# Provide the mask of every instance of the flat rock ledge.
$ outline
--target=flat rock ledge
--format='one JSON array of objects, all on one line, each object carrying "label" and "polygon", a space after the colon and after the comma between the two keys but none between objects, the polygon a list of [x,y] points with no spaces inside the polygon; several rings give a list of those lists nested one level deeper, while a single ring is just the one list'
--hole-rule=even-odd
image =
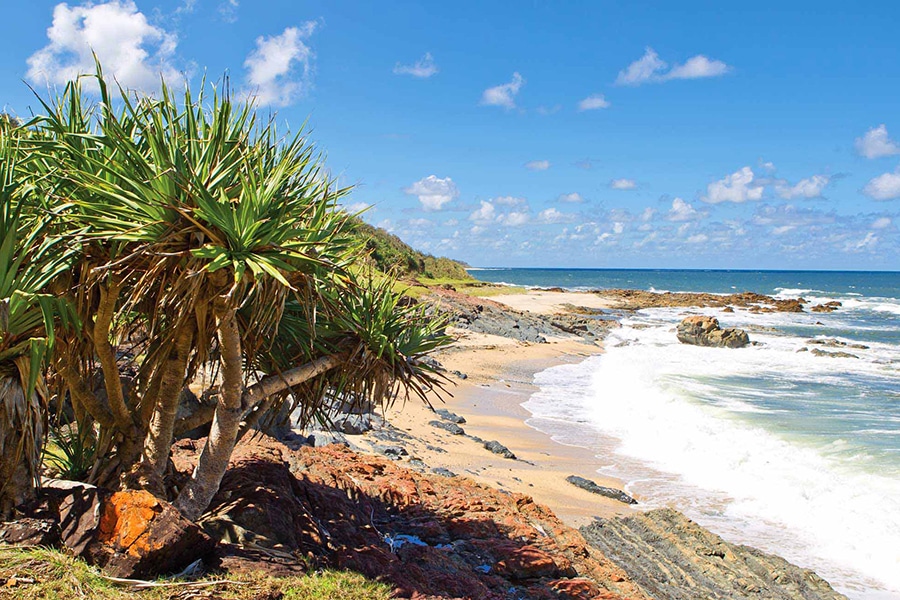
[{"label": "flat rock ledge", "polygon": [[846,600],[845,596],[834,591],[829,584],[812,571],[798,567],[777,556],[768,554],[747,546],[730,544],[673,509],[658,509],[633,516],[611,519],[596,519],[594,523],[580,529],[588,543],[629,574],[630,578],[649,596],[669,600],[721,599],[814,600]]},{"label": "flat rock ledge", "polygon": [[709,316],[691,316],[682,320],[676,329],[677,339],[684,344],[713,347],[741,348],[751,343],[745,330],[733,328],[721,328],[717,319]]}]

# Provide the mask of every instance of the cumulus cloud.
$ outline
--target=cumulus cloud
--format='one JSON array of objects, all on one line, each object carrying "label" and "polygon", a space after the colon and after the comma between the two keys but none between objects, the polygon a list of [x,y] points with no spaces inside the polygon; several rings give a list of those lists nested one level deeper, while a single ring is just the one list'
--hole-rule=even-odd
[{"label": "cumulus cloud", "polygon": [[106,3],[70,7],[63,2],[54,7],[52,23],[47,32],[49,43],[27,59],[28,68],[26,76],[31,82],[41,85],[62,85],[81,74],[93,73],[95,69],[93,53],[101,60],[106,74],[128,88],[148,91],[158,88],[161,75],[171,82],[178,80],[178,73],[172,63],[178,40],[175,34],[150,24],[146,16],[139,11],[132,0],[114,0]]},{"label": "cumulus cloud", "polygon": [[537,221],[541,223],[548,224],[571,222],[574,218],[574,216],[569,214],[563,213],[554,208],[549,208],[542,211],[538,214]]},{"label": "cumulus cloud", "polygon": [[610,181],[609,186],[610,188],[620,190],[634,190],[637,186],[636,182],[633,180],[625,178],[619,179],[614,179]]},{"label": "cumulus cloud", "polygon": [[863,192],[870,197],[876,200],[882,201],[900,198],[900,166],[893,173],[885,173],[874,178],[864,187]]},{"label": "cumulus cloud", "polygon": [[581,100],[578,104],[578,111],[584,111],[602,109],[610,107],[611,103],[605,99],[604,94],[593,94]]},{"label": "cumulus cloud", "polygon": [[720,76],[726,74],[731,68],[722,61],[712,60],[703,55],[698,55],[688,59],[684,64],[675,66],[663,77],[667,80],[676,79],[694,79]]},{"label": "cumulus cloud", "polygon": [[314,53],[305,42],[316,30],[318,24],[314,21],[309,21],[298,27],[287,27],[279,36],[261,36],[256,39],[256,48],[248,55],[243,65],[247,69],[246,82],[250,95],[255,97],[260,106],[272,105],[287,106],[297,99],[306,95],[312,86],[313,64]]},{"label": "cumulus cloud", "polygon": [[483,225],[492,222],[496,219],[496,210],[493,204],[489,201],[480,201],[480,207],[470,214],[469,219],[477,224]]},{"label": "cumulus cloud", "polygon": [[508,109],[515,108],[515,97],[519,92],[525,81],[518,72],[514,72],[510,82],[489,88],[484,91],[482,95],[481,104],[491,106],[499,106]]},{"label": "cumulus cloud", "polygon": [[802,198],[809,199],[821,197],[823,191],[830,181],[830,176],[824,175],[815,175],[801,180],[796,184],[792,186],[786,183],[776,185],[776,191],[780,197],[788,200],[796,198]]},{"label": "cumulus cloud", "polygon": [[759,200],[763,197],[764,186],[754,183],[754,173],[748,165],[736,172],[727,176],[721,180],[710,183],[707,189],[707,195],[703,200],[709,203],[714,204],[726,202],[741,203]]},{"label": "cumulus cloud", "polygon": [[870,159],[893,155],[900,154],[900,146],[889,137],[886,125],[882,124],[877,127],[868,130],[865,135],[855,140],[855,145],[859,154]]},{"label": "cumulus cloud", "polygon": [[647,47],[643,56],[629,65],[624,70],[620,71],[615,82],[617,85],[636,86],[646,83],[658,83],[678,79],[695,79],[722,76],[732,69],[724,62],[710,59],[703,55],[697,55],[690,58],[683,64],[677,64],[667,71],[668,63],[662,60],[652,48]]},{"label": "cumulus cloud", "polygon": [[[672,222],[685,222],[699,220],[707,215],[697,210],[689,203],[676,196],[673,200],[671,209],[666,214],[665,219]],[[649,218],[653,218],[651,212]]]},{"label": "cumulus cloud", "polygon": [[530,218],[529,212],[521,211],[513,211],[506,214],[498,216],[497,221],[502,224],[513,227],[521,226],[529,222]]},{"label": "cumulus cloud", "polygon": [[[646,223],[652,220],[656,214],[657,211],[651,207],[646,207],[638,218],[642,221]],[[674,202],[673,207],[674,209]]]},{"label": "cumulus cloud", "polygon": [[871,228],[876,230],[889,228],[892,224],[892,219],[888,217],[880,217],[871,223]]},{"label": "cumulus cloud", "polygon": [[689,236],[686,241],[686,242],[690,244],[696,244],[708,242],[709,238],[706,234],[699,233]]},{"label": "cumulus cloud", "polygon": [[548,160],[534,160],[527,162],[524,166],[528,169],[534,171],[544,171],[550,168],[551,164]]},{"label": "cumulus cloud", "polygon": [[412,184],[403,190],[407,194],[417,196],[423,207],[427,211],[436,211],[440,210],[448,203],[455,199],[459,196],[459,192],[456,186],[450,177],[443,178],[439,178],[434,175],[430,175]]},{"label": "cumulus cloud", "polygon": [[404,65],[398,62],[392,71],[396,74],[404,74],[419,78],[427,78],[437,74],[439,70],[430,52],[426,52],[426,54],[412,65]]},{"label": "cumulus cloud", "polygon": [[577,192],[570,193],[566,193],[562,194],[558,197],[558,202],[575,203],[580,203],[584,201],[584,198]]}]

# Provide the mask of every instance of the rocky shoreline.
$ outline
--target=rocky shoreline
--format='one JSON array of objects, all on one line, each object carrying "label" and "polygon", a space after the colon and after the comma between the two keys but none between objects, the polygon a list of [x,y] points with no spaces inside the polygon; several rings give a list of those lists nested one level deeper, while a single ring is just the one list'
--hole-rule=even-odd
[{"label": "rocky shoreline", "polygon": [[[192,571],[228,574],[257,571],[278,575],[300,573],[325,567],[353,570],[391,585],[396,596],[423,599],[684,599],[701,598],[834,600],[843,597],[817,576],[778,557],[727,542],[673,510],[640,511],[640,499],[571,471],[558,479],[589,508],[608,515],[575,530],[532,496],[518,472],[550,477],[539,453],[525,448],[516,434],[485,439],[468,431],[467,412],[440,409],[404,428],[378,416],[347,415],[338,431],[284,432],[279,441],[262,435],[250,436],[237,447],[222,485],[199,529],[166,517],[171,514],[164,502],[151,505],[133,494],[108,494],[77,487],[52,493],[55,500],[35,508],[30,539],[27,524],[0,529],[0,541],[22,543],[60,544],[122,576],[140,576],[163,569],[177,572],[199,558]],[[572,339],[595,352],[618,316],[640,304],[663,302],[656,295],[613,293],[612,298],[632,297],[627,307],[612,301],[607,309],[576,301],[546,314],[512,309],[501,303],[440,290],[435,304],[452,317],[454,331],[510,340],[511,348],[543,347]],[[177,442],[168,484],[178,488],[190,473],[203,439]],[[462,449],[485,459],[489,468],[453,468],[443,461]],[[751,303],[741,308],[797,306],[740,294]],[[74,520],[68,496],[79,497],[84,509]],[[518,488],[489,479],[507,470]],[[447,375],[465,382],[466,372],[447,369]],[[122,515],[150,514],[147,523]]]}]

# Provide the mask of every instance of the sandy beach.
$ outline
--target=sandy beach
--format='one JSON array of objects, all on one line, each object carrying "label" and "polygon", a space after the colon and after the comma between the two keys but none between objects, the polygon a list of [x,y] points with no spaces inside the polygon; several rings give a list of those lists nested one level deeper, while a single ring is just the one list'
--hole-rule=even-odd
[{"label": "sandy beach", "polygon": [[[435,409],[445,408],[465,418],[464,431],[487,441],[496,440],[510,449],[519,460],[506,459],[490,452],[469,437],[455,435],[429,425],[437,416],[415,400],[395,406],[384,416],[393,425],[414,438],[406,444],[410,459],[418,458],[432,468],[441,467],[484,484],[529,495],[550,507],[565,523],[576,527],[588,523],[595,516],[607,517],[626,514],[633,510],[628,505],[584,491],[567,482],[566,477],[576,475],[590,479],[601,485],[621,489],[622,482],[598,476],[595,471],[600,462],[589,449],[562,445],[553,441],[550,436],[528,426],[525,421],[531,416],[521,405],[535,389],[533,374],[554,365],[582,360],[588,356],[602,352],[602,346],[586,343],[575,336],[548,338],[548,343],[526,343],[503,337],[456,329],[451,331],[458,342],[435,357],[451,373],[457,371],[466,375],[466,380],[450,375],[454,384],[447,388],[453,394],[431,399]],[[515,309],[546,314],[558,311],[565,304],[601,308],[603,302],[589,294],[540,292],[491,298]]]}]

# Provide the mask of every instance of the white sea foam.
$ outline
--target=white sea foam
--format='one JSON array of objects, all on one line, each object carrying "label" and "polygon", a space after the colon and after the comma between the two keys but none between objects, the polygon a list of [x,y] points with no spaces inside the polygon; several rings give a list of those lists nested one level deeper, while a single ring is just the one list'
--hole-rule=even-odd
[{"label": "white sea foam", "polygon": [[[671,504],[734,541],[754,545],[815,570],[853,598],[900,598],[900,481],[871,467],[872,457],[843,436],[826,443],[779,426],[782,412],[763,402],[778,393],[792,394],[815,411],[817,398],[803,388],[804,382],[838,386],[847,384],[848,374],[887,378],[900,384],[900,375],[877,361],[879,355],[898,356],[897,346],[874,343],[871,351],[853,350],[861,359],[815,357],[810,352],[797,352],[807,338],[764,329],[751,336],[762,345],[737,351],[678,345],[671,327],[686,312],[675,308],[640,312],[606,340],[607,353],[578,365],[557,366],[535,376],[541,390],[525,403],[537,427],[548,427],[559,441],[578,444],[581,429],[590,428],[607,436],[594,444],[604,463],[616,457],[603,471],[627,480],[629,490],[642,496],[648,506]],[[725,313],[705,310],[706,314],[718,314],[723,324],[766,328],[796,325],[835,315]],[[759,386],[739,388],[743,380],[758,380]],[[794,298],[799,290],[785,290]]]}]

